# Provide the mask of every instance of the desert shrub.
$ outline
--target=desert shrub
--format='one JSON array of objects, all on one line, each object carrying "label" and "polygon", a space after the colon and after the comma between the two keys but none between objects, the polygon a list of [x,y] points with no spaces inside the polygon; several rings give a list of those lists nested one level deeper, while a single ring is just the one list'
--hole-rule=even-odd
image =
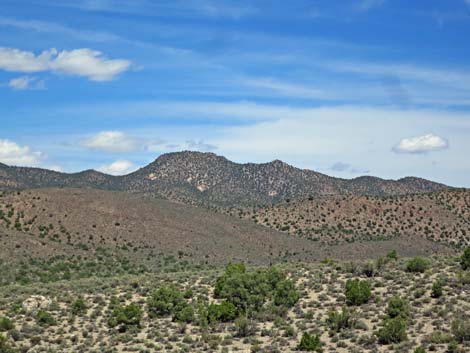
[{"label": "desert shrub", "polygon": [[342,312],[330,311],[327,318],[326,322],[329,328],[333,331],[338,332],[343,329],[350,328],[354,326],[354,313],[346,307],[342,309]]},{"label": "desert shrub", "polygon": [[288,308],[292,307],[296,304],[299,299],[299,292],[297,291],[293,282],[287,279],[283,279],[276,284],[274,290],[273,301],[276,306],[280,306]]},{"label": "desert shrub", "polygon": [[391,318],[393,318],[400,317],[405,319],[409,317],[410,315],[410,308],[409,304],[407,300],[398,296],[397,296],[390,298],[386,311],[387,315]]},{"label": "desert shrub", "polygon": [[273,267],[266,270],[260,270],[253,272],[246,272],[244,264],[231,264],[226,267],[224,274],[217,279],[214,291],[215,298],[223,299],[231,303],[235,306],[237,316],[243,315],[250,317],[262,310],[266,303],[270,303],[276,308],[288,308],[293,306],[299,300],[299,294],[292,281],[288,280],[283,272],[278,269]]},{"label": "desert shrub", "polygon": [[451,327],[452,334],[453,334],[456,341],[461,343],[465,341],[470,341],[470,320],[456,319],[458,320],[453,321]]},{"label": "desert shrub", "polygon": [[365,264],[364,265],[362,269],[362,273],[366,276],[369,277],[373,277],[375,273],[375,270],[374,265],[372,262],[368,262]]},{"label": "desert shrub", "polygon": [[434,298],[440,298],[443,294],[443,281],[439,279],[435,281],[432,286],[431,296]]},{"label": "desert shrub", "polygon": [[235,320],[236,336],[239,337],[246,337],[251,335],[254,334],[256,327],[255,329],[255,324],[250,320],[245,317],[240,317]]},{"label": "desert shrub", "polygon": [[153,291],[153,292],[147,301],[147,310],[149,317],[153,318],[158,317],[167,316],[172,314],[177,306],[183,305],[184,301],[183,295],[177,287],[173,285],[167,285],[169,286],[164,286]]},{"label": "desert shrub", "polygon": [[353,305],[357,306],[366,303],[370,299],[371,295],[371,289],[370,285],[368,281],[363,281],[356,279],[352,280],[348,280],[346,283],[345,293],[346,299],[348,305]]},{"label": "desert shrub", "polygon": [[84,299],[81,297],[77,299],[72,303],[72,305],[71,310],[74,315],[80,314],[86,312],[87,308],[87,306]]},{"label": "desert shrub", "polygon": [[39,310],[36,315],[36,320],[39,325],[44,326],[50,326],[55,325],[56,322],[53,316],[48,312],[44,310]]},{"label": "desert shrub", "polygon": [[14,328],[13,322],[9,318],[5,317],[1,317],[0,320],[0,332],[3,332],[11,330]]},{"label": "desert shrub", "polygon": [[322,344],[318,335],[312,335],[308,333],[304,333],[301,338],[300,342],[297,348],[302,351],[308,351],[321,352],[323,351],[322,346]]},{"label": "desert shrub", "polygon": [[414,351],[414,353],[426,353],[426,351],[424,347],[420,346],[421,347],[417,347]]},{"label": "desert shrub", "polygon": [[396,260],[398,259],[398,255],[396,250],[391,250],[391,251],[387,253],[387,258],[391,260]]},{"label": "desert shrub", "polygon": [[420,257],[416,257],[409,260],[406,265],[406,270],[409,272],[422,273],[426,271],[429,266],[429,265],[428,261],[424,258]]},{"label": "desert shrub", "polygon": [[384,344],[399,343],[407,339],[406,328],[406,322],[403,318],[399,317],[394,318],[385,320],[381,329],[377,332],[377,336],[380,344]]},{"label": "desert shrub", "polygon": [[189,323],[194,321],[195,316],[193,307],[187,303],[183,302],[175,307],[174,310],[173,316],[173,320],[181,322]]},{"label": "desert shrub", "polygon": [[460,263],[463,270],[467,270],[470,269],[470,247],[467,247],[464,251],[460,259]]},{"label": "desert shrub", "polygon": [[234,304],[225,300],[220,304],[210,304],[207,308],[207,319],[209,323],[218,322],[218,321],[225,322],[232,321],[236,318],[237,314],[237,310]]},{"label": "desert shrub", "polygon": [[131,328],[140,326],[140,321],[142,317],[142,312],[141,307],[137,304],[130,304],[126,306],[117,305],[113,310],[108,320],[108,325],[111,327],[118,327],[119,332],[124,332]]},{"label": "desert shrub", "polygon": [[14,353],[17,351],[11,347],[8,343],[6,337],[0,334],[0,353]]}]

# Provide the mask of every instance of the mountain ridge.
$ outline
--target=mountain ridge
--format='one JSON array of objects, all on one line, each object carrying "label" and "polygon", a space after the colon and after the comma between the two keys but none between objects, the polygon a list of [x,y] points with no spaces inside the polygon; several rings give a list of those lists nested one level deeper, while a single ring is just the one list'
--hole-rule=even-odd
[{"label": "mountain ridge", "polygon": [[406,177],[395,180],[366,176],[349,179],[337,178],[311,170],[298,168],[277,159],[266,163],[236,163],[216,154],[191,151],[165,153],[147,165],[131,173],[121,176],[113,176],[93,170],[87,170],[76,173],[63,173],[40,168],[12,167],[0,164],[0,190],[11,190],[50,187],[85,187],[109,190],[142,193],[183,203],[219,207],[247,207],[273,204],[288,199],[297,199],[308,196],[341,195],[351,194],[360,195],[388,196],[438,191],[451,187],[417,177]]}]

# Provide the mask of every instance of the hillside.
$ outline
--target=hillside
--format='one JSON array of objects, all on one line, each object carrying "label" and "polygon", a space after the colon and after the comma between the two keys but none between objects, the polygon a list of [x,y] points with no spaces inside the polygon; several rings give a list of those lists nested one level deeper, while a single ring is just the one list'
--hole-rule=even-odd
[{"label": "hillside", "polygon": [[259,224],[291,234],[328,243],[334,243],[344,241],[391,238],[402,235],[406,235],[454,245],[470,244],[470,190],[447,190],[434,193],[396,196],[392,197],[362,196],[344,196],[313,198],[296,201],[287,202],[271,207],[246,210],[232,210],[231,214],[246,219],[250,219]]},{"label": "hillside", "polygon": [[212,207],[237,207],[273,204],[288,199],[296,199],[329,195],[363,195],[386,196],[431,192],[448,188],[444,185],[422,179],[409,177],[397,180],[385,180],[373,177],[361,177],[349,180],[331,177],[314,171],[299,169],[277,160],[269,163],[257,164],[238,164],[212,153],[188,152],[183,152],[164,154],[150,164],[129,175],[117,177],[107,175],[94,171],[85,171],[80,173],[68,174],[33,168],[0,166],[0,190],[13,190],[48,187],[85,187],[146,194],[188,204],[202,205]]},{"label": "hillside", "polygon": [[87,273],[125,271],[139,271],[140,266],[153,270],[157,270],[170,267],[219,265],[237,261],[258,265],[289,261],[313,261],[331,257],[343,259],[367,258],[380,254],[384,255],[394,248],[407,256],[441,253],[451,254],[453,250],[424,239],[403,236],[387,241],[331,245],[314,242],[304,237],[292,236],[254,223],[205,209],[175,203],[165,200],[141,197],[135,194],[89,189],[49,189],[45,188],[15,192],[6,192],[0,198],[0,259],[11,265],[14,271],[18,271],[17,262],[43,267],[58,266],[58,271],[62,272],[61,266],[69,267],[71,263]]}]

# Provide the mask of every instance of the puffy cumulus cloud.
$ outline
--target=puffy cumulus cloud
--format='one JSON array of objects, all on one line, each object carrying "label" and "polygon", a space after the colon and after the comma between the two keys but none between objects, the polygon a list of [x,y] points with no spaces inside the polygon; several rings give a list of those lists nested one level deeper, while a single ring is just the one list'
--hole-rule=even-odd
[{"label": "puffy cumulus cloud", "polygon": [[18,49],[12,48],[8,48],[0,47],[0,69],[7,71],[18,72],[23,72],[28,73],[44,71],[48,70],[50,62],[51,62],[53,53],[53,49],[43,52],[37,56],[33,52],[22,51]]},{"label": "puffy cumulus cloud", "polygon": [[143,148],[142,144],[140,142],[137,138],[130,136],[123,132],[119,131],[103,131],[89,138],[82,141],[82,145],[88,148],[101,151],[117,153],[124,152],[130,152],[139,150]]},{"label": "puffy cumulus cloud", "polygon": [[19,90],[38,89],[44,88],[45,86],[43,81],[39,80],[35,77],[25,76],[20,76],[22,77],[15,78],[10,80],[8,84],[9,87],[15,90]]},{"label": "puffy cumulus cloud", "polygon": [[130,61],[122,59],[110,60],[103,57],[101,52],[88,49],[78,49],[70,51],[63,51],[58,54],[51,64],[51,69],[67,74],[84,76],[94,81],[108,81],[114,79],[116,76],[125,71],[130,67]]},{"label": "puffy cumulus cloud", "polygon": [[92,50],[87,48],[77,49],[68,51],[64,50],[59,52],[55,48],[44,51],[38,56],[31,52],[23,51],[13,48],[0,48],[0,69],[7,71],[28,73],[48,71],[70,75],[81,76],[86,77],[93,81],[108,81],[112,80],[125,71],[129,69],[131,62],[124,59],[108,59],[103,56],[101,52]]},{"label": "puffy cumulus cloud", "polygon": [[164,142],[161,140],[144,138],[133,136],[121,131],[102,131],[93,136],[85,139],[80,142],[81,145],[90,149],[113,153],[133,152],[137,151],[150,150]]},{"label": "puffy cumulus cloud", "polygon": [[126,160],[118,160],[108,165],[104,165],[97,169],[104,173],[114,175],[123,175],[128,173],[134,170],[135,166],[133,162]]},{"label": "puffy cumulus cloud", "polygon": [[400,142],[393,147],[393,151],[397,153],[409,153],[413,154],[420,153],[424,153],[446,149],[449,147],[449,141],[439,136],[432,134],[427,134],[425,135],[402,139]]},{"label": "puffy cumulus cloud", "polygon": [[40,165],[44,157],[42,153],[36,151],[32,151],[30,147],[26,146],[21,146],[14,142],[9,140],[4,139],[0,139],[0,162],[8,165],[19,166],[27,166],[32,167]]}]

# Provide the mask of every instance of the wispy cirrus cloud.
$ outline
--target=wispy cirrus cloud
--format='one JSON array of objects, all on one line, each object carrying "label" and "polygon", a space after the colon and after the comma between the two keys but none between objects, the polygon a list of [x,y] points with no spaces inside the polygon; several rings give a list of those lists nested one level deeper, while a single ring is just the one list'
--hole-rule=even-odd
[{"label": "wispy cirrus cloud", "polygon": [[5,17],[0,17],[0,26],[4,26],[13,27],[26,30],[30,30],[43,33],[59,33],[81,40],[100,42],[106,42],[119,40],[122,38],[117,35],[109,32],[96,31],[78,30],[70,27],[55,23],[35,20],[20,20],[15,18]]},{"label": "wispy cirrus cloud", "polygon": [[236,2],[228,0],[165,0],[161,1],[141,0],[123,0],[116,4],[116,2],[111,0],[79,0],[71,2],[65,2],[57,0],[47,0],[48,4],[53,6],[70,7],[92,12],[106,12],[148,15],[171,16],[177,15],[183,17],[197,17],[238,18],[251,15],[257,12],[256,7],[252,6],[247,2]]},{"label": "wispy cirrus cloud", "polygon": [[387,0],[359,0],[356,6],[360,11],[368,11],[375,8],[382,6],[386,1]]},{"label": "wispy cirrus cloud", "polygon": [[45,86],[44,81],[37,78],[37,77],[26,76],[22,76],[10,80],[8,84],[9,87],[15,90],[41,89],[45,88]]},{"label": "wispy cirrus cloud", "polygon": [[330,70],[342,72],[359,74],[381,76],[394,76],[399,77],[404,80],[414,80],[431,83],[442,83],[466,88],[470,88],[470,72],[463,70],[429,67],[420,65],[393,63],[388,64],[384,63],[352,62],[333,61],[328,63],[322,63],[319,65],[329,68]]},{"label": "wispy cirrus cloud", "polygon": [[85,48],[66,51],[68,50],[59,51],[54,48],[44,51],[37,56],[32,52],[24,51],[14,48],[10,48],[0,47],[0,70],[28,73],[41,72],[49,71],[69,75],[82,76],[94,81],[109,81],[114,79],[120,74],[129,69],[131,62],[124,59],[108,59],[100,52]]}]

